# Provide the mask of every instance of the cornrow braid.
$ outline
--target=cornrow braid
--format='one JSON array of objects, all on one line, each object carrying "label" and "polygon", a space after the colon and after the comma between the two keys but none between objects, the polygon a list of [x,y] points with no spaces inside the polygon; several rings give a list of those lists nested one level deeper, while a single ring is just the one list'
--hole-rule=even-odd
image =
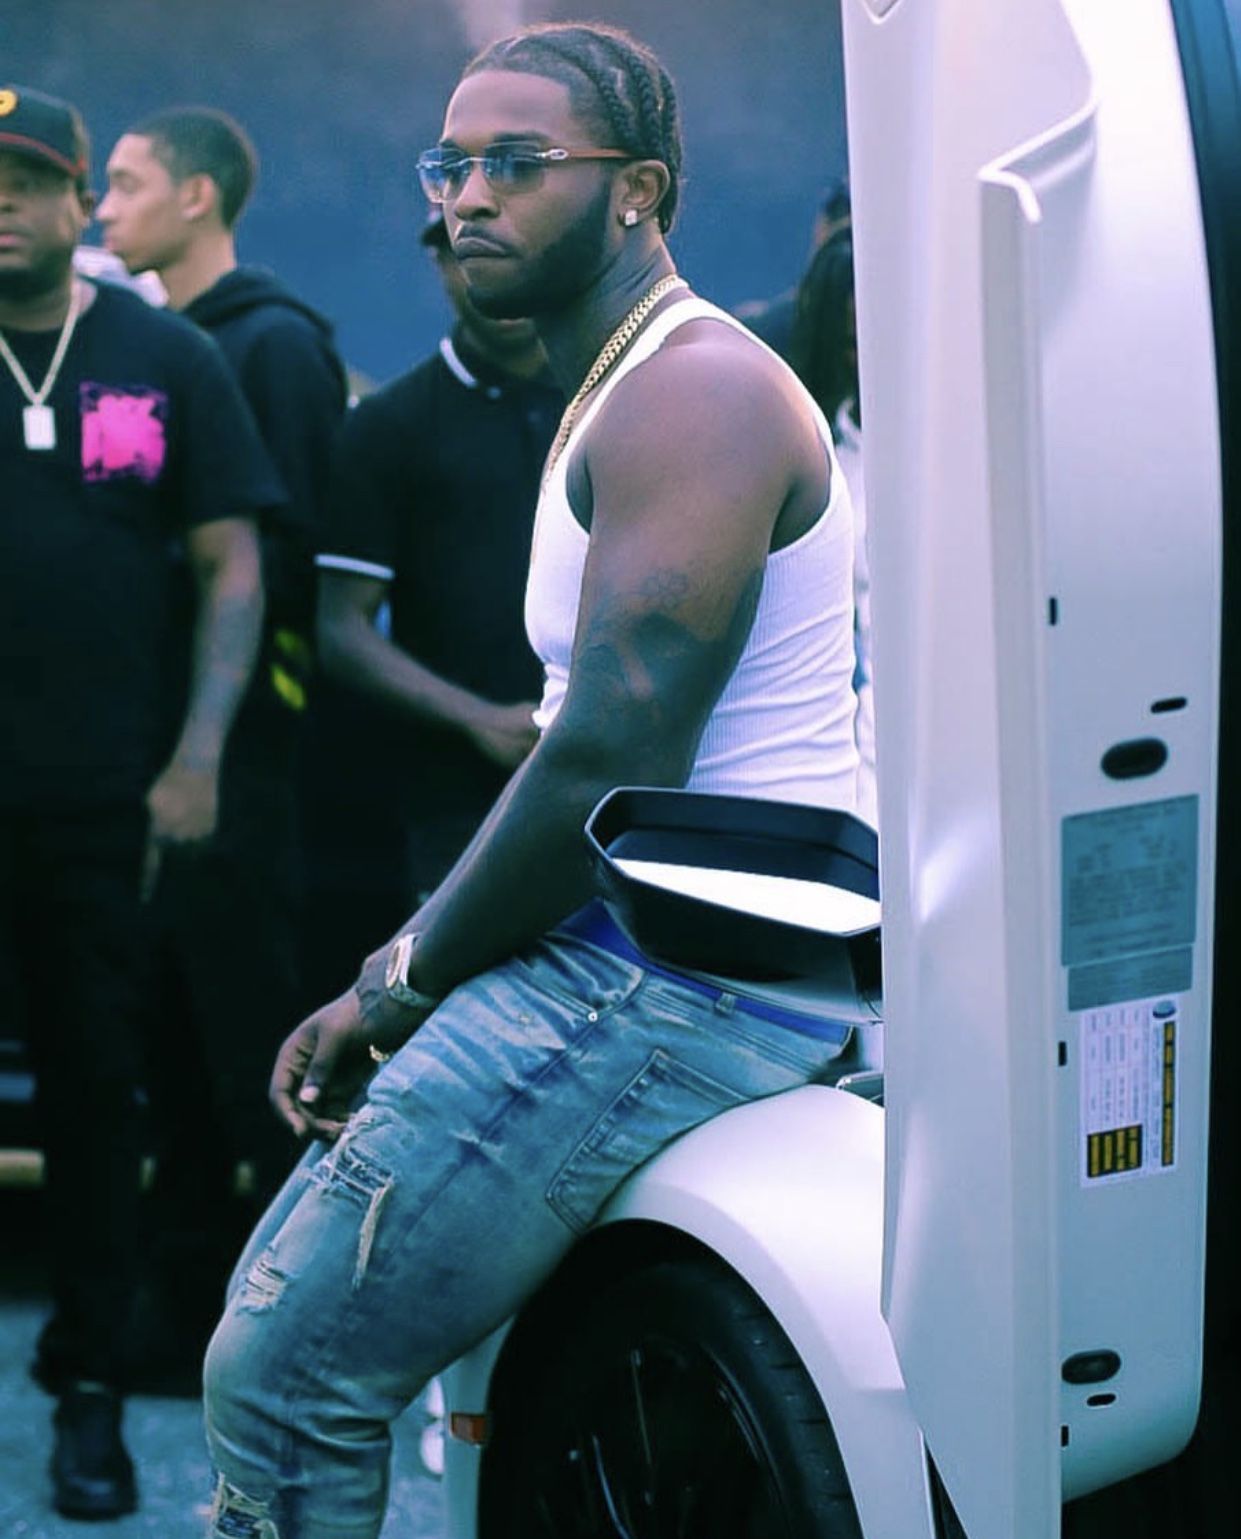
[{"label": "cornrow braid", "polygon": [[632,83],[642,141],[646,145],[659,145],[664,153],[653,155],[668,166],[673,185],[672,208],[674,213],[682,170],[682,150],[678,104],[674,85],[669,75],[654,55],[643,48],[647,67],[639,71],[633,69],[629,58],[624,59],[623,66]]},{"label": "cornrow braid", "polygon": [[657,212],[661,231],[670,230],[677,210],[682,173],[682,147],[675,85],[652,51],[621,29],[596,23],[548,23],[529,26],[484,48],[467,65],[462,78],[489,69],[541,75],[567,85],[574,112],[604,136],[600,147],[622,149],[636,158],[661,161],[669,169],[669,188]]}]

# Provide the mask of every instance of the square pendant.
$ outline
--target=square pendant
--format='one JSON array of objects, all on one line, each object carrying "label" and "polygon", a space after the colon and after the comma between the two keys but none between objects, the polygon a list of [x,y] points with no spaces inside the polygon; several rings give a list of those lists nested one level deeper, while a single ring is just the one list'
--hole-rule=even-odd
[{"label": "square pendant", "polygon": [[56,445],[56,429],[53,409],[49,406],[31,404],[23,408],[24,443],[29,450],[46,451],[54,449]]}]

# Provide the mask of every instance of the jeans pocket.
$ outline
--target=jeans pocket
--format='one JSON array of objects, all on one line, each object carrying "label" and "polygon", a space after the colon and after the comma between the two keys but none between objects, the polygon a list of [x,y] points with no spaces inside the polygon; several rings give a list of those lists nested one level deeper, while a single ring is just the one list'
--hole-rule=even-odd
[{"label": "jeans pocket", "polygon": [[577,1232],[584,1232],[613,1191],[631,1172],[675,1138],[719,1112],[743,1102],[748,1097],[657,1048],[612,1101],[556,1173],[546,1193],[547,1200],[564,1222]]}]

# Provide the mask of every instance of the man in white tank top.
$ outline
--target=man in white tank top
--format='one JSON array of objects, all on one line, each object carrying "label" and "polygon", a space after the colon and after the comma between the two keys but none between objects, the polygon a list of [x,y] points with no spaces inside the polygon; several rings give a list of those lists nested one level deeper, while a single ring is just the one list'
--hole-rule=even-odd
[{"label": "man in white tank top", "polygon": [[[851,516],[822,417],[788,368],[725,314],[689,295],[664,244],[676,207],[681,156],[674,86],[650,51],[614,28],[567,24],[528,28],[487,48],[469,65],[449,104],[439,145],[419,157],[424,188],[442,210],[475,306],[493,316],[532,316],[570,404],[547,465],[534,541],[526,623],[547,670],[539,740],[450,874],[397,938],[367,959],[355,988],[305,1021],[282,1048],[271,1087],[278,1112],[297,1133],[318,1138],[243,1256],[207,1365],[208,1429],[221,1480],[214,1533],[236,1533],[243,1519],[275,1535],[378,1535],[384,1501],[387,1425],[428,1379],[511,1314],[547,1276],[626,1174],[670,1139],[722,1108],[806,1082],[839,1052],[841,1035],[660,972],[594,914],[582,825],[599,798],[616,784],[684,785],[853,807]],[[364,1105],[349,1114],[378,1059]]]}]

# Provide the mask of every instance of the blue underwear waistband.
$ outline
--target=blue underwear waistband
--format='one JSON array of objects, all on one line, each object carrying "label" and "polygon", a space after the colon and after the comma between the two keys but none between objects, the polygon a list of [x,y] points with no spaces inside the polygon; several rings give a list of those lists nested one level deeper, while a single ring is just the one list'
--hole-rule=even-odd
[{"label": "blue underwear waistband", "polygon": [[668,979],[681,987],[715,1001],[725,998],[733,1000],[733,1009],[805,1035],[842,1046],[848,1039],[852,1030],[851,1023],[812,1016],[758,1000],[734,990],[728,990],[654,962],[636,947],[600,900],[594,900],[554,927],[554,933],[567,934],[588,942],[641,967],[650,974]]}]

